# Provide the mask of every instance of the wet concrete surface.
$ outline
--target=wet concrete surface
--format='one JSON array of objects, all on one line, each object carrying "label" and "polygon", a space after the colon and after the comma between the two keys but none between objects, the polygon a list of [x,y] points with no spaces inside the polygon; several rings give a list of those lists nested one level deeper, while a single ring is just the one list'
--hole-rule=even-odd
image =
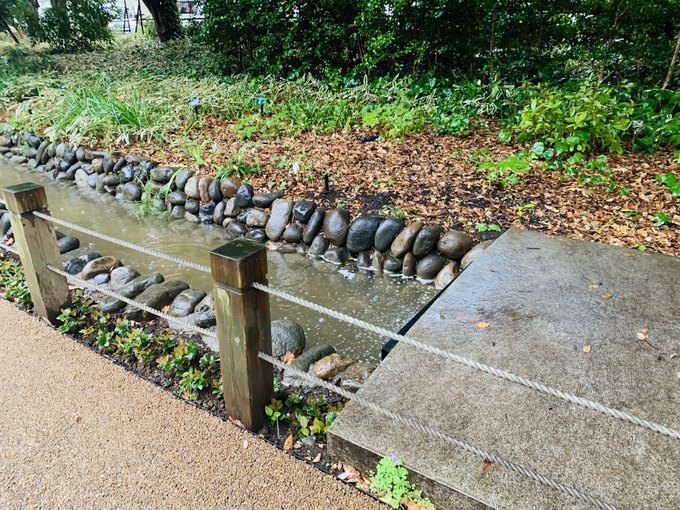
[{"label": "wet concrete surface", "polygon": [[[502,236],[446,290],[410,331],[411,336],[444,349],[680,430],[680,311],[680,259],[586,242],[549,238],[537,233],[511,230]],[[680,441],[473,370],[400,344],[372,375],[360,395],[467,442],[576,487],[619,508],[679,509],[680,503]],[[441,508],[575,509],[589,506],[501,467],[487,468],[481,459],[378,416],[351,402],[330,429],[331,449],[341,459],[363,469],[372,467],[378,456],[397,452],[418,482]]]}]

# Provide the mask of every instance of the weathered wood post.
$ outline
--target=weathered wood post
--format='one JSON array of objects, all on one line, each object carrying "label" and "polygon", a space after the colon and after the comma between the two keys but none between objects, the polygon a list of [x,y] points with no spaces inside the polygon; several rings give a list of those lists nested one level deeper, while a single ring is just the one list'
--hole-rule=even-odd
[{"label": "weathered wood post", "polygon": [[34,216],[33,211],[49,214],[44,186],[32,183],[24,183],[2,189],[3,197],[10,215],[10,220],[16,245],[18,249],[26,280],[36,312],[54,324],[61,310],[71,302],[66,278],[53,272],[47,268],[48,264],[61,268],[62,264],[56,238],[54,225],[50,222]]},{"label": "weathered wood post", "polygon": [[259,350],[271,355],[271,332],[269,295],[253,288],[251,283],[258,282],[267,285],[267,249],[260,244],[245,240],[235,240],[212,251],[210,255],[212,276],[215,282],[214,298],[225,405],[228,415],[240,421],[248,430],[257,431],[264,424],[266,417],[264,407],[269,404],[273,394],[273,370],[271,365],[258,357]]}]

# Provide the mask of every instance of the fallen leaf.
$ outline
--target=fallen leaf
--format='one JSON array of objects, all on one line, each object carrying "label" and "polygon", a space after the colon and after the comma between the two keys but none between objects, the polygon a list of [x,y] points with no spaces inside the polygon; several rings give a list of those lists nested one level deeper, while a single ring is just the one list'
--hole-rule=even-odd
[{"label": "fallen leaf", "polygon": [[302,447],[303,443],[299,441],[296,441],[293,446],[294,449],[300,449]]},{"label": "fallen leaf", "polygon": [[680,371],[676,372],[676,376],[679,380],[680,378]]},{"label": "fallen leaf", "polygon": [[293,445],[293,442],[294,440],[292,435],[289,435],[284,442],[283,446],[283,450],[285,451],[289,451]]},{"label": "fallen leaf", "polygon": [[241,422],[237,419],[233,418],[230,416],[228,417],[229,421],[235,425],[240,428],[245,428]]},{"label": "fallen leaf", "polygon": [[589,345],[585,345],[582,349],[583,352],[586,353],[590,353],[591,351],[591,346]]},{"label": "fallen leaf", "polygon": [[319,453],[312,461],[312,463],[316,463],[320,462],[321,458],[321,454]]},{"label": "fallen leaf", "polygon": [[637,333],[637,338],[640,340],[645,340],[649,339],[649,333],[647,329],[643,329],[643,330]]},{"label": "fallen leaf", "polygon": [[486,322],[480,322],[475,325],[480,329],[485,329],[489,328],[490,324]]},{"label": "fallen leaf", "polygon": [[598,284],[592,284],[588,287],[591,289],[597,289],[601,286]]},{"label": "fallen leaf", "polygon": [[351,483],[357,482],[360,478],[360,474],[357,470],[352,467],[348,465],[344,465],[344,471],[338,477],[340,480]]},{"label": "fallen leaf", "polygon": [[622,255],[628,257],[635,257],[635,254],[634,253],[626,252]]},{"label": "fallen leaf", "polygon": [[286,352],[283,356],[282,361],[287,364],[289,364],[293,362],[296,358],[296,356],[291,352]]},{"label": "fallen leaf", "polygon": [[608,300],[612,298],[614,296],[610,293],[606,293],[601,296],[602,298],[603,299]]},{"label": "fallen leaf", "polygon": [[485,462],[483,467],[482,470],[482,474],[488,476],[490,471],[494,469],[495,469],[496,465],[495,463],[489,462]]}]

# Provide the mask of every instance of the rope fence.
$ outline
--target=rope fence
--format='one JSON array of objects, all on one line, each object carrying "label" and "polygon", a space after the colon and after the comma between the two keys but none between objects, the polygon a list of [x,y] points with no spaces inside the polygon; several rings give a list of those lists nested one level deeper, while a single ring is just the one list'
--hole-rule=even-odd
[{"label": "rope fence", "polygon": [[[272,357],[269,334],[263,334],[270,328],[269,296],[274,296],[384,337],[390,338],[444,359],[538,392],[675,439],[680,439],[680,431],[543,384],[502,369],[473,360],[312,302],[266,284],[267,250],[264,246],[246,241],[235,241],[212,251],[210,267],[92,230],[48,214],[46,199],[36,191],[43,188],[35,185],[34,194],[24,185],[5,189],[4,193],[12,213],[32,215],[50,225],[49,229],[41,229],[32,222],[13,222],[14,231],[24,230],[19,238],[30,244],[21,247],[23,252],[32,254],[31,261],[24,269],[34,286],[29,288],[37,310],[42,309],[46,317],[55,317],[55,304],[64,302],[63,295],[51,296],[59,285],[39,283],[58,276],[65,287],[67,282],[101,293],[206,337],[217,340],[222,336],[228,341],[219,341],[225,404],[231,415],[243,423],[246,428],[257,430],[265,420],[264,409],[273,395],[273,366],[293,374],[298,378],[337,394],[379,414],[439,441],[453,446],[600,509],[615,510],[615,506],[568,484],[473,445],[341,388]],[[40,233],[53,232],[53,224],[200,272],[212,274],[215,284],[215,311],[219,334],[125,296],[114,290],[63,271],[56,249],[56,239],[39,239]],[[1,248],[19,254],[16,248],[0,243]]]}]

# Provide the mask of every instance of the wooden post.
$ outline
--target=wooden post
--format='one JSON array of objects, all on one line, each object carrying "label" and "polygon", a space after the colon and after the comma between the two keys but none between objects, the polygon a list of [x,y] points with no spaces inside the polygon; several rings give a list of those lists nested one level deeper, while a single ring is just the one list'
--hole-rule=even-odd
[{"label": "wooden post", "polygon": [[34,216],[32,212],[36,211],[48,214],[46,193],[43,186],[31,183],[25,183],[2,189],[3,197],[10,214],[10,220],[16,245],[19,252],[26,280],[36,312],[54,324],[61,310],[71,302],[66,278],[53,272],[47,268],[48,264],[61,268],[62,262],[57,244],[54,225],[50,222]]},{"label": "wooden post", "polygon": [[273,394],[273,370],[271,365],[258,357],[258,351],[271,355],[271,331],[269,295],[252,287],[252,282],[267,283],[267,249],[263,245],[245,240],[236,240],[212,251],[210,257],[212,274],[215,282],[214,298],[225,405],[228,415],[240,421],[248,430],[257,431],[264,424],[266,417],[264,407],[269,404]]}]

